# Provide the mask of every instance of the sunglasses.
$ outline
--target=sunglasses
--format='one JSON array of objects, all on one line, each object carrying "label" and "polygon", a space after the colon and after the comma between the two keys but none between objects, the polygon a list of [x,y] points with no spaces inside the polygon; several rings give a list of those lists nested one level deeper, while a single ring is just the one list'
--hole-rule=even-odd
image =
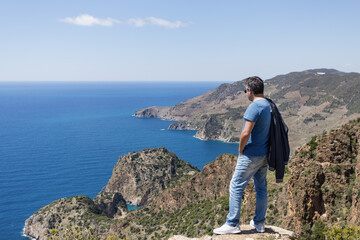
[{"label": "sunglasses", "polygon": [[244,93],[247,93],[248,89],[247,87],[244,87]]}]

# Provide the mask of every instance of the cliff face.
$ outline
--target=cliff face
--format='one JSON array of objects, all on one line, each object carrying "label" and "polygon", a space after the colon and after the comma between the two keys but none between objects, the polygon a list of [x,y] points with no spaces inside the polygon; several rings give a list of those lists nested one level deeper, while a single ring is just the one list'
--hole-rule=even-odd
[{"label": "cliff face", "polygon": [[[360,93],[360,73],[346,73],[331,69],[316,69],[282,75],[266,80],[265,95],[275,101],[289,128],[290,145],[293,153],[295,149],[311,139],[312,135],[321,133],[324,129],[329,130],[360,116],[360,101],[358,97]],[[243,125],[242,118],[246,108],[250,103],[243,91],[243,82],[239,81],[232,84],[222,84],[217,88],[204,94],[163,110],[164,107],[152,107],[139,110],[134,115],[138,117],[147,117],[151,111],[150,116],[180,122],[173,124],[168,128],[180,130],[188,129],[197,130],[196,137],[206,140],[221,140],[229,142],[237,142]]]},{"label": "cliff face", "polygon": [[218,199],[216,198],[227,196],[229,191],[229,184],[236,164],[237,158],[235,155],[229,154],[222,154],[214,161],[205,165],[202,171],[183,184],[177,185],[176,187],[167,189],[151,202],[151,206],[153,206],[155,212],[162,211],[173,211],[176,209],[180,209],[193,202],[207,199],[212,201]]},{"label": "cliff face", "polygon": [[179,159],[174,153],[168,152],[166,148],[157,148],[153,149],[146,149],[139,152],[129,154],[122,156],[116,164],[113,170],[113,173],[107,185],[103,188],[102,193],[111,192],[118,192],[129,202],[133,205],[142,205],[163,190],[168,187],[182,181],[198,172],[199,170],[188,163]]},{"label": "cliff face", "polygon": [[301,233],[305,227],[312,226],[315,221],[321,221],[328,225],[339,225],[343,224],[356,225],[360,223],[359,212],[360,206],[360,177],[359,173],[360,163],[359,147],[360,131],[360,119],[341,126],[341,128],[333,131],[316,136],[306,145],[298,149],[291,161],[290,176],[288,187],[289,204],[288,209],[284,224]]}]

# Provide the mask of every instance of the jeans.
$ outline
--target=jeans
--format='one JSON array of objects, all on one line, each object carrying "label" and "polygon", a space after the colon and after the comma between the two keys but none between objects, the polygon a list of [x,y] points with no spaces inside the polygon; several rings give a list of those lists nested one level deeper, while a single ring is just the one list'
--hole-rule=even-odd
[{"label": "jeans", "polygon": [[240,217],[241,205],[243,193],[247,184],[251,177],[253,176],[256,193],[256,204],[255,215],[254,219],[255,224],[263,224],[265,221],[265,216],[267,208],[267,182],[266,178],[267,172],[267,155],[263,156],[252,156],[240,155],[238,158],[236,168],[230,183],[229,212],[227,216],[226,223],[231,226],[234,226],[239,223]]}]

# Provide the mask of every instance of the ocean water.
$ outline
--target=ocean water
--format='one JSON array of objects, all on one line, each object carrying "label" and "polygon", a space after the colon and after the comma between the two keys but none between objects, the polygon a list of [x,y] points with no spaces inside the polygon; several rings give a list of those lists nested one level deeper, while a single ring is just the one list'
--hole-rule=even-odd
[{"label": "ocean water", "polygon": [[171,83],[149,82],[104,82],[33,82],[29,83],[23,82],[12,83],[8,82],[0,82],[0,239],[26,239],[22,234],[25,220],[40,208],[60,198],[81,195],[95,197],[110,178],[114,166],[120,156],[131,152],[149,148],[166,146],[169,151],[174,152],[182,159],[201,169],[204,165],[223,153],[237,153],[237,145],[224,143],[219,141],[202,141],[193,137],[196,131],[176,131],[167,129],[171,122],[157,119],[140,119],[132,116],[136,110],[150,106],[170,106],[207,92],[221,84],[213,82],[175,82]]}]

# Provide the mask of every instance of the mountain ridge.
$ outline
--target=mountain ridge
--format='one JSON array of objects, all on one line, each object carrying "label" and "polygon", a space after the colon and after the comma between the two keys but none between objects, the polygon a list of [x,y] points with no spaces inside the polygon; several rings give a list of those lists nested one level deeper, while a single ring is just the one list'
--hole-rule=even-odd
[{"label": "mountain ridge", "polygon": [[[265,81],[265,96],[271,98],[277,105],[285,121],[289,127],[289,136],[292,155],[295,149],[308,141],[313,134],[318,134],[325,130],[329,130],[345,123],[360,116],[360,99],[355,97],[360,95],[360,73],[347,73],[332,69],[319,68],[279,75]],[[168,125],[170,130],[197,130],[196,137],[205,140],[221,140],[227,142],[237,142],[240,136],[244,112],[250,103],[243,91],[243,80],[231,84],[225,83],[206,93],[170,107],[151,107],[142,109],[135,112],[135,116],[145,118],[154,117],[177,122]]]}]

